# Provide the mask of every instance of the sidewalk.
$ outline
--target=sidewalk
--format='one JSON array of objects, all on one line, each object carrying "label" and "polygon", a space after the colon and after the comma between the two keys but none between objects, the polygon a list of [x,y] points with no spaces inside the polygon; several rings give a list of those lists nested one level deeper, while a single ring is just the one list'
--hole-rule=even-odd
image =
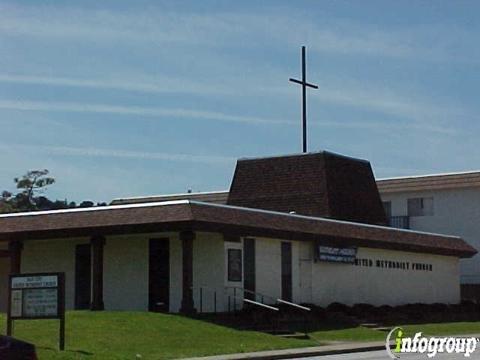
[{"label": "sidewalk", "polygon": [[[322,356],[339,354],[372,351],[385,350],[385,341],[375,341],[373,342],[333,342],[323,346],[310,347],[304,348],[296,348],[280,350],[263,351],[246,353],[228,354],[213,356],[189,358],[183,360],[242,360],[246,359],[257,360],[265,360],[288,359],[300,358],[318,356]],[[444,335],[442,336],[455,337],[473,337],[480,338],[480,334],[464,334],[462,335]],[[393,340],[389,343],[393,346]]]},{"label": "sidewalk", "polygon": [[313,347],[265,351],[245,353],[229,354],[213,356],[189,358],[183,360],[244,360],[242,359],[266,360],[287,359],[318,356],[360,352],[381,350],[385,349],[385,341],[377,341],[373,342],[345,342]]}]

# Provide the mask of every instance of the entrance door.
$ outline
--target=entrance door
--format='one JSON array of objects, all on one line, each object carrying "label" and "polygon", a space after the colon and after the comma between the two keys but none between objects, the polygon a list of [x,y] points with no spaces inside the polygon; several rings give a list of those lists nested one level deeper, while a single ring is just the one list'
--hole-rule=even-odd
[{"label": "entrance door", "polygon": [[75,260],[75,309],[87,309],[90,307],[91,297],[91,248],[90,244],[76,245]]},{"label": "entrance door", "polygon": [[170,274],[169,245],[170,243],[168,238],[162,238],[160,239],[150,239],[149,246],[149,311],[160,312],[169,312],[169,307]]},{"label": "entrance door", "polygon": [[[255,256],[255,239],[251,238],[244,238],[244,257],[243,261],[244,265],[244,289],[252,292],[256,292]],[[255,294],[247,292],[244,297],[252,300],[256,300]]]},{"label": "entrance door", "polygon": [[281,291],[282,299],[288,301],[292,301],[292,248],[291,243],[285,242],[281,242],[281,283],[282,281]]}]

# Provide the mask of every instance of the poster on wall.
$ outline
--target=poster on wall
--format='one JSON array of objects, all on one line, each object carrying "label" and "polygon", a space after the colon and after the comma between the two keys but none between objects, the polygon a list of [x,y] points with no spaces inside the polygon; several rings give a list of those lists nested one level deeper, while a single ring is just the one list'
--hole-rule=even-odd
[{"label": "poster on wall", "polygon": [[242,271],[243,273],[242,264],[242,249],[228,249],[228,281],[237,282],[242,282]]},{"label": "poster on wall", "polygon": [[354,263],[356,258],[357,252],[357,248],[342,248],[325,246],[317,245],[317,261],[335,262],[340,263],[345,263],[350,264]]}]

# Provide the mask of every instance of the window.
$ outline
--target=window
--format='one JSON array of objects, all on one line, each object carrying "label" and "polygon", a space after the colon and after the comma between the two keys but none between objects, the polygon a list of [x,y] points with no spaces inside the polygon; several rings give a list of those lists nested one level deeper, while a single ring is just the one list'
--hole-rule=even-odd
[{"label": "window", "polygon": [[408,199],[408,215],[411,216],[432,216],[434,212],[433,203],[433,197],[427,197],[425,198],[416,198]]},{"label": "window", "polygon": [[228,249],[228,281],[237,282],[242,282],[242,271],[243,273],[242,264],[242,249]]},{"label": "window", "polygon": [[384,208],[387,219],[389,219],[392,215],[392,205],[391,201],[383,201],[382,203]]}]

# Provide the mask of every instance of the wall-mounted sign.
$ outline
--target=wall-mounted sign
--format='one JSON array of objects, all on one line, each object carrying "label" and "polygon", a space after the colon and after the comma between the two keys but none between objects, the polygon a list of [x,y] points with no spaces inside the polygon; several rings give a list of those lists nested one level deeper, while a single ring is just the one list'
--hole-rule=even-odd
[{"label": "wall-mounted sign", "polygon": [[242,265],[242,249],[228,249],[228,281],[235,282],[242,282],[242,272],[243,274]]},{"label": "wall-mounted sign", "polygon": [[317,260],[322,261],[335,262],[346,263],[350,264],[354,263],[356,258],[357,252],[357,248],[341,248],[325,246],[317,246]]},{"label": "wall-mounted sign", "polygon": [[60,349],[64,350],[65,308],[65,294],[64,273],[37,273],[33,274],[11,274],[9,280],[9,292],[7,322],[7,335],[12,335],[12,321],[17,320],[40,319],[60,319]]}]

